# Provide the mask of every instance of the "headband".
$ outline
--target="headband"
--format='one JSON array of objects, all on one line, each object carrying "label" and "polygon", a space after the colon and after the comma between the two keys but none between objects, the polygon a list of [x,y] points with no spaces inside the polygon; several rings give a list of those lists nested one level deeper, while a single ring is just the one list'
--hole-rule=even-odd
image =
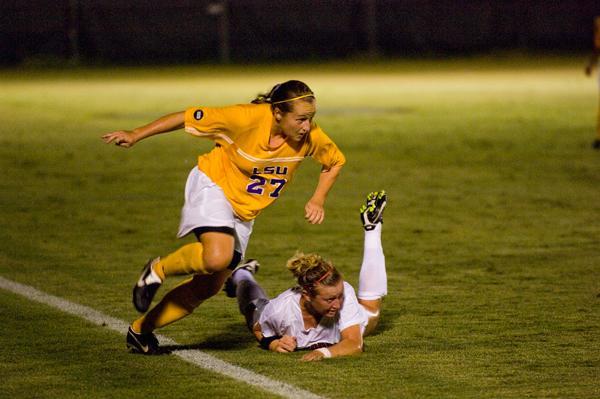
[{"label": "headband", "polygon": [[275,102],[270,103],[274,105],[276,105],[277,104],[294,101],[295,100],[308,97],[314,97],[314,94],[312,93],[308,94],[307,94],[295,97],[288,99]]},{"label": "headband", "polygon": [[332,274],[331,270],[329,270],[320,277],[313,285],[315,285],[319,283],[328,277]]},{"label": "headband", "polygon": [[312,283],[309,283],[303,286],[304,289],[309,290],[311,286],[314,287],[319,283],[328,277],[331,276],[333,271],[331,270],[330,270],[325,273],[317,280]]}]

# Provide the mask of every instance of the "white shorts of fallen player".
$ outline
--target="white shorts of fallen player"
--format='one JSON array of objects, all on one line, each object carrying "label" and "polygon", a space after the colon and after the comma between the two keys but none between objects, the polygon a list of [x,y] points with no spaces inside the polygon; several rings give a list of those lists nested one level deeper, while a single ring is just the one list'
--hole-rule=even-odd
[{"label": "white shorts of fallen player", "polygon": [[189,173],[185,188],[185,202],[181,214],[181,219],[179,229],[177,236],[180,238],[185,236],[197,228],[209,227],[228,227],[234,229],[235,251],[240,252],[243,259],[252,230],[254,221],[243,221],[236,216],[229,201],[226,198],[221,188],[206,175],[195,166]]}]

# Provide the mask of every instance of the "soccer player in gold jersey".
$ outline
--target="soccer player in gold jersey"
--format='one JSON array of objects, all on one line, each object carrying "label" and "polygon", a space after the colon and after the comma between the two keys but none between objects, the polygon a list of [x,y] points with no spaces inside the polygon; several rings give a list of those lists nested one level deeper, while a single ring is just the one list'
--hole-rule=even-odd
[{"label": "soccer player in gold jersey", "polygon": [[[587,76],[591,76],[594,69],[598,68],[598,64],[600,57],[600,16],[596,16],[594,20],[594,46],[593,51],[588,63],[585,68],[585,72]],[[600,97],[599,97],[597,114],[596,131],[596,138],[593,143],[593,149],[600,149]],[[598,89],[600,94],[600,70],[598,73]]]},{"label": "soccer player in gold jersey", "polygon": [[[127,345],[135,352],[150,354],[159,352],[158,342],[153,331],[185,317],[204,301],[218,293],[231,272],[243,258],[256,216],[282,194],[303,158],[309,155],[323,166],[315,191],[305,206],[305,219],[312,224],[323,223],[325,199],[345,162],[345,157],[334,143],[313,120],[316,112],[316,98],[310,88],[303,82],[292,80],[273,87],[268,94],[259,95],[251,104],[242,104],[223,107],[192,107],[185,111],[168,114],[148,124],[132,130],[118,130],[101,136],[105,142],[128,148],[147,137],[184,128],[192,135],[213,140],[216,145],[210,152],[199,156],[198,165],[193,168],[188,177],[178,236],[183,237],[193,232],[198,241],[185,245],[168,255],[151,259],[146,265],[133,289],[133,304],[143,316],[133,322],[127,334]],[[191,275],[188,279],[169,291],[155,307],[148,311],[156,291],[168,276]]]}]

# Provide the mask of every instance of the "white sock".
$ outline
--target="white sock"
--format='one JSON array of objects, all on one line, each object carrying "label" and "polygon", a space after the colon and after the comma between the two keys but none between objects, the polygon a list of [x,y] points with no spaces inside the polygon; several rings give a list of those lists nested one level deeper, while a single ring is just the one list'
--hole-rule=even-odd
[{"label": "white sock", "polygon": [[140,288],[141,287],[145,284],[147,285],[155,283],[162,284],[162,280],[159,276],[154,270],[154,265],[158,262],[158,258],[154,260],[150,268],[150,272],[144,279],[140,278],[137,284]]},{"label": "white sock", "polygon": [[363,259],[359,276],[359,283],[358,296],[360,299],[371,300],[379,299],[387,294],[387,277],[385,263],[385,258],[381,241],[382,224],[378,223],[374,229],[370,231],[365,231],[364,240],[364,246]]},{"label": "white sock", "polygon": [[155,269],[151,269],[151,272],[146,279],[146,283],[148,284],[153,283],[162,283],[162,280],[154,270]]},{"label": "white sock", "polygon": [[250,280],[254,280],[253,274],[249,271],[245,269],[241,268],[234,272],[231,277],[232,281],[236,286],[238,285],[240,281],[249,279]]}]

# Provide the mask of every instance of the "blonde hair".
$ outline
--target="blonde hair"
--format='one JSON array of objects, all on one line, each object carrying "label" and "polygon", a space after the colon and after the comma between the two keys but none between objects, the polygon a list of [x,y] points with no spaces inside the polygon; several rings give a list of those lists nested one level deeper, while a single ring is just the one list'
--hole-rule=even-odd
[{"label": "blonde hair", "polygon": [[335,267],[332,262],[323,258],[319,255],[313,253],[309,254],[305,254],[301,252],[297,252],[294,256],[287,261],[286,267],[294,276],[297,279],[298,285],[305,289],[311,296],[317,295],[316,288],[317,284],[321,284],[327,286],[335,285],[342,277]]}]

